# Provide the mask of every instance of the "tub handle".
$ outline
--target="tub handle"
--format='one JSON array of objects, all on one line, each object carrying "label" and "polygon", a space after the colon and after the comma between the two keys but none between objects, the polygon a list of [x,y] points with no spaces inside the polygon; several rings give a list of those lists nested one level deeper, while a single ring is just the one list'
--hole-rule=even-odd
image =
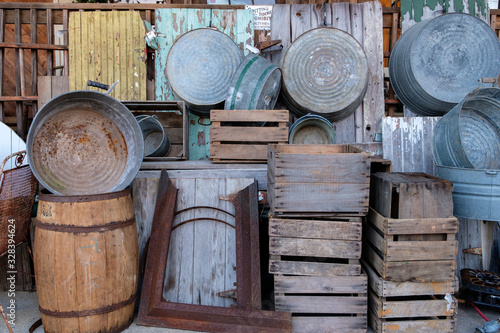
[{"label": "tub handle", "polygon": [[[135,117],[138,123],[139,123],[144,120],[151,118],[153,118],[157,120],[158,120],[158,117],[155,115],[140,115]],[[139,120],[137,120],[138,118],[142,118]]]},{"label": "tub handle", "polygon": [[498,173],[498,171],[496,170],[487,170],[484,172],[488,175],[497,175]]}]

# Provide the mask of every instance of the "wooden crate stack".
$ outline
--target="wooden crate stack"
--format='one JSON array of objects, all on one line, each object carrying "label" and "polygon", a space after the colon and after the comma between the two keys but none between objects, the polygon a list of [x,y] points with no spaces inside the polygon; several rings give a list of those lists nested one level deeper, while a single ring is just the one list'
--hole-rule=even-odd
[{"label": "wooden crate stack", "polygon": [[294,332],[367,332],[367,275],[361,270],[360,261],[361,253],[362,217],[368,210],[370,171],[370,155],[347,145],[268,145],[268,199],[270,206],[269,223],[270,245],[270,273],[274,275],[275,310],[292,312],[292,328]]},{"label": "wooden crate stack", "polygon": [[289,110],[211,110],[210,117],[212,124],[210,131],[211,144],[210,145],[210,159],[212,163],[266,163],[267,159],[267,145],[274,143],[288,143],[288,134]]},{"label": "wooden crate stack", "polygon": [[452,183],[425,173],[374,173],[371,181],[370,210],[363,228],[363,263],[369,279],[369,322],[375,332],[455,332],[457,301],[452,295],[457,291],[458,285],[455,275],[458,243],[455,239],[459,225],[458,220],[453,216]]}]

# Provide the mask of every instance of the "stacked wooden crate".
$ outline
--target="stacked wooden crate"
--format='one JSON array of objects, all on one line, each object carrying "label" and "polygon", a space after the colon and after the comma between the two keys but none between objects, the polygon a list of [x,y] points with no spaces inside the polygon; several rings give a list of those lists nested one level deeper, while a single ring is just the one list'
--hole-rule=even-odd
[{"label": "stacked wooden crate", "polygon": [[268,199],[270,207],[269,222],[270,246],[270,273],[274,275],[275,310],[292,312],[292,328],[294,332],[330,332],[334,331],[367,332],[367,277],[360,267],[362,216],[367,214],[369,199],[370,165],[369,155],[348,145],[268,145]]},{"label": "stacked wooden crate", "polygon": [[459,225],[458,221],[453,215],[452,184],[448,181],[423,173],[377,173],[372,175],[369,213],[363,228],[364,241],[363,250],[364,265],[369,277],[369,322],[375,332],[454,332],[457,303],[452,294],[456,292],[458,287],[455,275],[458,244],[455,238]]}]

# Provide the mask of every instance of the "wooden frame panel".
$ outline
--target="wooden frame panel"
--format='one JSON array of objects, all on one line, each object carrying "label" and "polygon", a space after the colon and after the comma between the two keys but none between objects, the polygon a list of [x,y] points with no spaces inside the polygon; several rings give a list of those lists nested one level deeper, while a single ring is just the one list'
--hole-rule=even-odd
[{"label": "wooden frame panel", "polygon": [[289,313],[265,311],[260,310],[260,272],[258,252],[258,224],[255,220],[257,216],[257,186],[255,182],[244,190],[239,192],[235,201],[236,219],[237,293],[238,297],[237,306],[233,308],[167,302],[162,297],[168,251],[177,195],[177,191],[168,178],[166,170],[162,172],[152,228],[156,231],[151,236],[137,324],[142,325],[217,332],[253,332],[257,329],[262,332],[291,332],[291,317]]}]

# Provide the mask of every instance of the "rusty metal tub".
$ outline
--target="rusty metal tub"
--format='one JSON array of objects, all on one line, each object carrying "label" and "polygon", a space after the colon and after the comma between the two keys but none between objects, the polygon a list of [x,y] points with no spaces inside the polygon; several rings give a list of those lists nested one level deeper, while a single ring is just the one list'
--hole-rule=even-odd
[{"label": "rusty metal tub", "polygon": [[64,195],[91,195],[124,190],[136,176],[142,162],[144,150],[144,144],[140,127],[131,112],[120,102],[109,95],[94,91],[85,91],[67,92],[52,99],[39,110],[34,119],[27,137],[27,154],[33,173],[43,186],[55,194]]}]

